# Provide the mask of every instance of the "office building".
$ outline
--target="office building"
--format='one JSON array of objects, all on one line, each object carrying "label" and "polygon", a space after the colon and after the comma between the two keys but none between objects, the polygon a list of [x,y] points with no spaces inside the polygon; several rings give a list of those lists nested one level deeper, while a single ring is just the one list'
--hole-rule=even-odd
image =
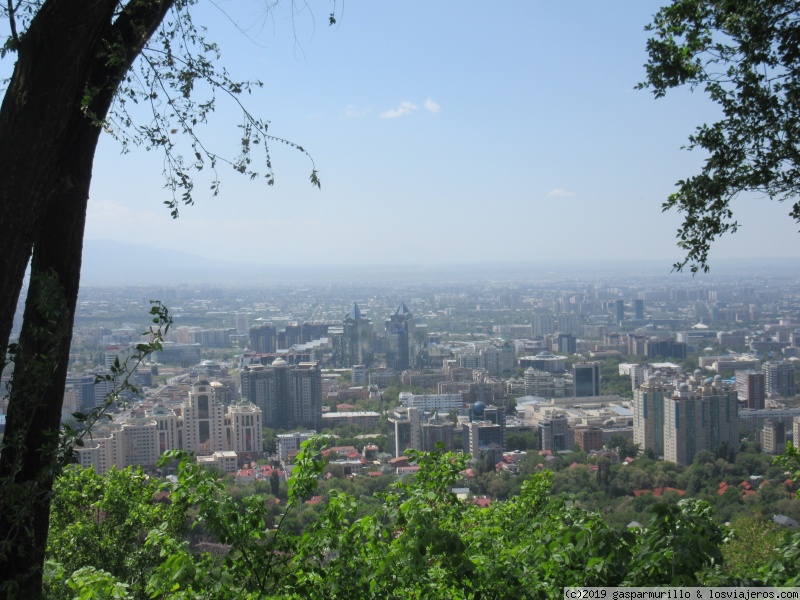
[{"label": "office building", "polygon": [[602,428],[595,426],[584,426],[574,428],[574,436],[575,444],[583,451],[588,453],[594,450],[601,450],[604,445],[604,436]]},{"label": "office building", "polygon": [[577,349],[575,336],[568,333],[559,333],[557,339],[558,352],[569,355],[575,354]]},{"label": "office building", "polygon": [[386,367],[398,371],[409,369],[414,363],[415,352],[414,345],[414,337],[415,329],[413,315],[402,301],[394,314],[385,322],[386,348]]},{"label": "office building", "polygon": [[389,428],[388,435],[389,446],[393,451],[395,457],[403,456],[404,451],[409,448],[422,450],[422,430],[421,426],[422,412],[420,409],[411,407],[407,408],[401,407],[392,412],[388,418]]},{"label": "office building", "polygon": [[503,409],[493,406],[487,406],[482,402],[476,402],[470,407],[469,422],[462,423],[462,439],[463,451],[473,457],[478,458],[487,452],[492,452],[498,460],[502,457],[502,452],[505,447],[505,413]]},{"label": "office building", "polygon": [[546,371],[537,370],[531,367],[524,371],[524,393],[528,395],[546,398],[560,398],[572,396],[574,392],[574,385],[572,380]]},{"label": "office building", "polygon": [[615,307],[616,322],[619,324],[622,324],[624,320],[624,301],[620,299],[621,300],[616,300],[614,305]]},{"label": "office building", "polygon": [[665,358],[670,358],[685,359],[687,355],[687,347],[686,343],[673,340],[661,340],[654,337],[646,340],[644,349],[647,357],[653,359],[658,357]]},{"label": "office building", "polygon": [[743,404],[747,408],[756,410],[765,408],[766,389],[765,374],[754,370],[735,371],[735,383],[739,402]]},{"label": "office building", "polygon": [[574,397],[598,396],[601,394],[601,363],[593,362],[591,363],[577,363],[573,365]]},{"label": "office building", "polygon": [[531,368],[552,373],[560,373],[566,370],[567,356],[557,356],[545,351],[543,351],[533,356],[524,356],[519,359],[519,366],[524,369]]},{"label": "office building", "polygon": [[431,452],[438,449],[437,445],[441,445],[445,451],[450,451],[455,450],[454,443],[454,422],[442,416],[437,414],[437,415],[421,424],[422,433],[421,438],[423,451]]},{"label": "office building", "polygon": [[549,416],[540,420],[538,425],[539,447],[540,451],[549,451],[553,453],[572,449],[574,445],[574,435],[573,430],[569,428],[567,415],[562,413]]},{"label": "office building", "polygon": [[351,367],[355,365],[362,365],[371,366],[373,359],[372,346],[373,330],[371,321],[363,316],[356,302],[344,319],[342,330],[343,338],[343,362],[342,367]]},{"label": "office building", "polygon": [[633,303],[634,311],[634,318],[637,320],[644,320],[644,299],[634,299]]},{"label": "office building", "polygon": [[786,449],[786,426],[784,422],[780,421],[766,420],[761,433],[761,445],[764,452],[774,455],[783,454]]},{"label": "office building", "polygon": [[284,463],[288,463],[292,461],[301,448],[301,444],[317,433],[314,431],[301,431],[291,433],[281,434],[277,434],[277,439],[278,453],[280,461]]}]

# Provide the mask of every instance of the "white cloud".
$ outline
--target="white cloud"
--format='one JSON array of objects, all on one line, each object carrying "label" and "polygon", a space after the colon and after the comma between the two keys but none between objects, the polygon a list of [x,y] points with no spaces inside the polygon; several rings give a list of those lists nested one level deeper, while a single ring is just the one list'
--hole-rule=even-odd
[{"label": "white cloud", "polygon": [[557,197],[561,198],[568,197],[576,196],[575,192],[570,191],[564,188],[554,188],[547,193],[547,197]]},{"label": "white cloud", "polygon": [[370,112],[369,109],[361,109],[353,105],[348,105],[345,109],[344,116],[348,118],[356,118],[361,117],[366,115]]},{"label": "white cloud", "polygon": [[401,117],[409,115],[412,112],[418,109],[418,106],[412,103],[413,102],[402,102],[397,108],[387,110],[387,111],[379,115],[380,118],[388,119],[392,119]]},{"label": "white cloud", "polygon": [[425,101],[424,106],[425,110],[433,114],[438,113],[440,109],[440,105],[436,102],[429,98]]}]

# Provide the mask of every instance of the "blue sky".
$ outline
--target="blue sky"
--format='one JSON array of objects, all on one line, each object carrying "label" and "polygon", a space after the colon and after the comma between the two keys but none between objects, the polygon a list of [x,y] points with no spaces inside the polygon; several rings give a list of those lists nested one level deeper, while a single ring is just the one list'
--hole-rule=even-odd
[{"label": "blue sky", "polygon": [[[292,18],[286,1],[267,15],[262,0],[227,0],[213,4],[202,0],[196,16],[222,48],[224,64],[235,77],[261,79],[265,88],[244,99],[252,111],[271,120],[271,132],[301,144],[313,155],[323,183],[320,191],[309,185],[310,163],[299,153],[273,143],[274,187],[245,179],[223,168],[221,193],[216,199],[206,194],[207,180],[199,179],[195,206],[184,208],[177,222],[169,218],[159,156],[139,150],[122,157],[114,140],[104,138],[99,149],[87,223],[87,239],[110,239],[259,264],[487,263],[513,261],[663,259],[666,271],[681,255],[674,242],[679,215],[661,213],[660,205],[679,179],[697,171],[703,157],[680,149],[696,125],[715,119],[715,109],[702,94],[678,91],[657,102],[649,92],[633,90],[644,75],[646,24],[661,3],[639,0],[611,2],[473,1],[337,2],[338,25],[327,27],[328,3],[309,0],[315,16],[306,10]],[[788,206],[745,197],[735,207],[743,228],[715,245],[710,259],[799,256],[800,248]],[[236,143],[238,116],[233,106],[221,104],[211,126],[201,133],[208,146],[225,149]]]}]

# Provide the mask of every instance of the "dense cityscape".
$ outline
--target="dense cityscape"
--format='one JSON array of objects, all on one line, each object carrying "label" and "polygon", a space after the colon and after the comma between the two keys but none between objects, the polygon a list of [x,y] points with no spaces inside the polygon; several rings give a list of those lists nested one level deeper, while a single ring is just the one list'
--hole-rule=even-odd
[{"label": "dense cityscape", "polygon": [[[600,458],[618,466],[647,457],[687,467],[708,453],[732,461],[747,441],[771,456],[784,452],[787,441],[798,438],[800,407],[796,400],[795,375],[800,344],[799,281],[765,270],[748,276],[745,286],[739,273],[697,277],[570,274],[442,282],[377,284],[327,283],[323,285],[288,283],[262,288],[192,285],[152,288],[84,288],[81,293],[62,420],[105,404],[116,383],[102,378],[116,361],[124,365],[142,338],[150,298],[158,298],[170,307],[174,320],[161,350],[147,357],[131,374],[138,391],[126,391],[112,405],[113,421],[96,423],[76,452],[78,462],[101,473],[131,465],[153,471],[165,450],[192,451],[198,463],[232,475],[239,484],[272,477],[274,471],[287,480],[301,443],[317,432],[329,435],[329,472],[340,477],[404,476],[418,469],[404,455],[405,449],[461,451],[505,477],[517,477],[526,455],[536,456],[537,465],[558,469],[563,459],[579,456],[596,473]],[[463,492],[492,501],[492,493],[475,485],[473,468],[464,473]]]},{"label": "dense cityscape", "polygon": [[487,598],[800,598],[800,266],[796,236],[800,213],[800,5],[782,0],[649,0],[623,5],[555,3],[390,3],[234,2],[155,0],[10,0],[0,6],[2,91],[0,122],[0,591],[0,599],[257,600],[481,600]]}]

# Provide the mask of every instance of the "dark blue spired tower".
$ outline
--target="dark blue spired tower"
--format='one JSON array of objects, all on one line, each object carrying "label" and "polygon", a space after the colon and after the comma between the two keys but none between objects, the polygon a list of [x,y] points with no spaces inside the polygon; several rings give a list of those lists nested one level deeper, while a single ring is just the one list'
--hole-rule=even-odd
[{"label": "dark blue spired tower", "polygon": [[344,367],[359,365],[371,366],[373,361],[372,342],[372,322],[363,316],[356,302],[354,302],[352,307],[343,322],[344,350]]},{"label": "dark blue spired tower", "polygon": [[414,364],[414,326],[413,315],[402,301],[394,314],[385,322],[386,340],[386,367],[398,371],[408,370]]}]

